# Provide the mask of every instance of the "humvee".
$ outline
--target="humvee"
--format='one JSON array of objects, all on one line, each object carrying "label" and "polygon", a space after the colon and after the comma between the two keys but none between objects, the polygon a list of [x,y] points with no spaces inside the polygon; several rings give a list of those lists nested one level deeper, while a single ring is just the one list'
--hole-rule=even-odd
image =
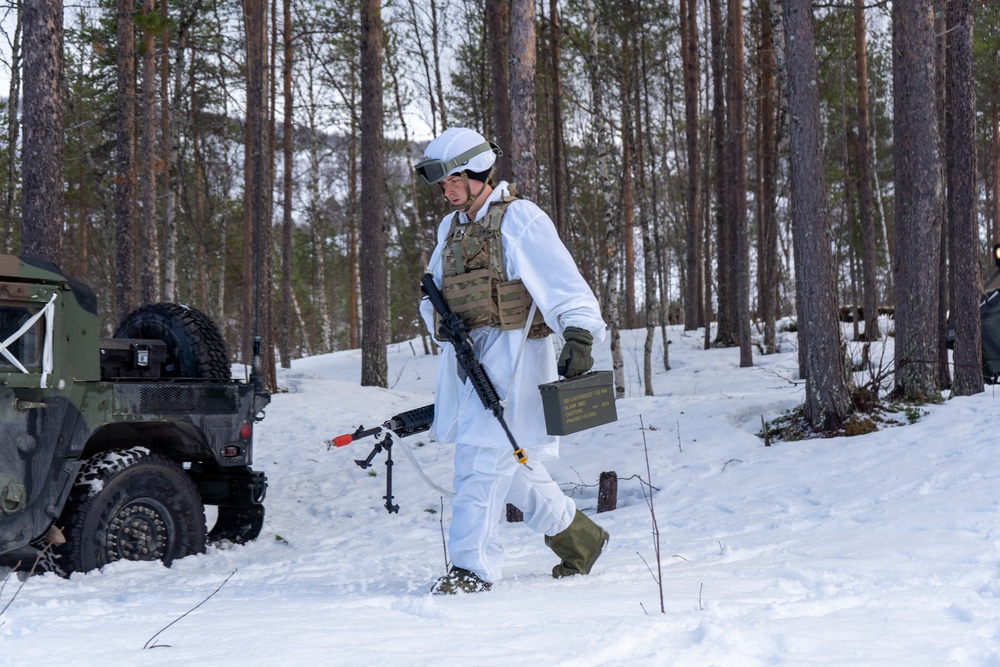
[{"label": "humvee", "polygon": [[[264,522],[265,474],[251,469],[253,432],[270,400],[255,364],[247,381],[233,380],[225,343],[217,327],[202,311],[176,304],[162,303],[143,306],[123,319],[112,338],[100,338],[96,295],[88,286],[63,274],[54,263],[0,254],[0,565],[28,567],[37,562],[62,574],[95,569],[118,560],[158,560],[167,565],[183,556],[204,552],[208,540],[241,543],[257,538]],[[212,529],[206,525],[205,505],[218,506]]]},{"label": "humvee", "polygon": [[[997,270],[987,281],[984,285],[984,291],[980,301],[981,332],[982,340],[982,363],[984,382],[991,384],[1000,383],[1000,244],[992,246],[993,257]],[[949,326],[948,335],[949,348],[953,347],[954,339],[953,327]]]}]

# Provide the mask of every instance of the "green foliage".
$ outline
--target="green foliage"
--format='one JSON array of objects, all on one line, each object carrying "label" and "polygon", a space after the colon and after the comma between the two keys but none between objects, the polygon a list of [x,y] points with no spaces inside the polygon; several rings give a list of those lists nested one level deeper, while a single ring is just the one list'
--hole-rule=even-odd
[{"label": "green foliage", "polygon": [[469,127],[489,137],[492,133],[488,130],[493,126],[490,58],[484,20],[486,0],[459,0],[459,13],[460,29],[452,31],[455,54],[455,65],[451,73],[451,89],[447,96],[449,114],[455,125]]},{"label": "green foliage", "polygon": [[907,424],[914,424],[929,412],[923,407],[928,401],[909,402],[896,398],[890,400],[881,398],[869,386],[854,389],[851,397],[853,408],[851,415],[839,428],[829,431],[816,430],[804,417],[804,405],[797,406],[771,421],[765,423],[763,429],[755,435],[769,441],[781,441],[790,442],[816,438],[849,437],[870,433],[883,428],[905,425],[896,415],[901,414]]}]

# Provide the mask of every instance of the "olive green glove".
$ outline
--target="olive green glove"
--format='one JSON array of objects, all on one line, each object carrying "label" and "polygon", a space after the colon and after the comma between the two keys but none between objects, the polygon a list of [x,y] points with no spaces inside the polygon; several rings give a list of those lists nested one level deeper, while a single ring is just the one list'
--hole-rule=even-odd
[{"label": "olive green glove", "polygon": [[591,353],[593,338],[592,334],[587,331],[574,327],[566,327],[563,333],[565,344],[559,356],[557,368],[559,375],[569,379],[586,373],[593,365],[593,359]]}]

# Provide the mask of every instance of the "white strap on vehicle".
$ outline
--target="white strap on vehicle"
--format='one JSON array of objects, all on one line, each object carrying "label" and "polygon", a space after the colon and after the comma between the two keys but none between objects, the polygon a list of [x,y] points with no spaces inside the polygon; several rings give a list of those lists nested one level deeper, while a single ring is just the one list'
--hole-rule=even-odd
[{"label": "white strap on vehicle", "polygon": [[19,329],[0,344],[0,354],[22,373],[31,373],[25,367],[8,348],[33,327],[40,318],[45,317],[46,323],[42,357],[42,371],[40,381],[40,388],[47,388],[47,376],[53,371],[53,354],[52,350],[53,342],[54,306],[58,293],[54,292],[46,305],[26,321]]}]

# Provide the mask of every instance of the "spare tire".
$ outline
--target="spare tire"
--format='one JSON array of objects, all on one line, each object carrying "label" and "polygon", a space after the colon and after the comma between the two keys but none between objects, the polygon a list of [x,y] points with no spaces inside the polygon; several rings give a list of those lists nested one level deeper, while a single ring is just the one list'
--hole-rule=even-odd
[{"label": "spare tire", "polygon": [[194,308],[173,303],[158,303],[140,307],[125,318],[114,333],[114,338],[147,339],[161,340],[167,345],[166,358],[162,367],[162,377],[201,379],[230,380],[232,375],[225,341],[215,323],[204,313]]}]

